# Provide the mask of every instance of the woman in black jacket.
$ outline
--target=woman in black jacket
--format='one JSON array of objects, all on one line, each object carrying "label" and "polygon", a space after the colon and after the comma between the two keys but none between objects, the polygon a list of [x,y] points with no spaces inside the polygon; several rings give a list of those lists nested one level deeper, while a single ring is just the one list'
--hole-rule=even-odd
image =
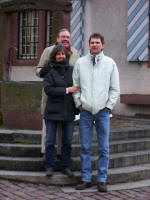
[{"label": "woman in black jacket", "polygon": [[50,61],[51,69],[44,79],[44,90],[48,97],[46,106],[44,116],[46,127],[46,175],[52,177],[55,166],[55,146],[56,138],[57,122],[61,120],[62,128],[62,137],[61,160],[61,167],[62,172],[70,177],[74,176],[70,169],[71,146],[73,134],[74,124],[73,120],[75,119],[75,107],[73,99],[72,94],[73,93],[77,92],[78,88],[73,86],[72,75],[73,67],[70,67],[68,63],[69,57],[68,53],[65,47],[61,46],[62,45],[57,45],[53,50],[51,54]]}]

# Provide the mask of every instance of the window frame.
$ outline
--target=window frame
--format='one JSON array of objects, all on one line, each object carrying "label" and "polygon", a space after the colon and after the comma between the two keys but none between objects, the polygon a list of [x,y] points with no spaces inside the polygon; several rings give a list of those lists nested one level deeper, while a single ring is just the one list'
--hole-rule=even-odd
[{"label": "window frame", "polygon": [[33,60],[37,59],[38,54],[37,49],[38,51],[39,33],[39,14],[37,10],[31,10],[29,11],[23,11],[18,13],[19,17],[19,28],[18,49],[18,56],[17,56],[19,60]]},{"label": "window frame", "polygon": [[[13,51],[12,62],[12,66],[34,66],[38,64],[40,57],[40,56],[42,52],[45,47],[45,43],[42,41],[45,41],[45,10],[37,10],[39,14],[39,38],[37,50],[37,58],[35,59],[19,59],[18,57],[18,53],[17,53]],[[13,33],[13,38],[12,38],[14,46],[18,49],[19,41],[19,12],[14,12],[12,18],[13,16],[13,30],[12,30],[14,34]]]},{"label": "window frame", "polygon": [[[45,17],[46,15],[46,19],[45,22],[46,20],[45,28],[46,32],[45,33],[45,47],[47,47],[51,45],[52,45],[52,26],[53,22],[52,24],[53,18],[53,12],[49,10],[47,11],[46,12]],[[49,16],[49,20],[48,18]]]}]

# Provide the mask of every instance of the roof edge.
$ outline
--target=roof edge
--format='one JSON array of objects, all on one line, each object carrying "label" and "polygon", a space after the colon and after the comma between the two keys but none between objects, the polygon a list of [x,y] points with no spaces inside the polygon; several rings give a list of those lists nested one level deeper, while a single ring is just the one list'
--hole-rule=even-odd
[{"label": "roof edge", "polygon": [[12,1],[0,3],[0,7],[1,9],[6,8],[13,7],[14,6],[29,5],[35,5],[36,4],[34,0],[12,0]]}]

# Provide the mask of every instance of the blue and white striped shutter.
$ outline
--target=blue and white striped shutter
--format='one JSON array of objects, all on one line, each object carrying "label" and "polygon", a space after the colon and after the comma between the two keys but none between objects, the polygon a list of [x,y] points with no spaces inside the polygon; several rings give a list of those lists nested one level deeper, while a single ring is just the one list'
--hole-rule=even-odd
[{"label": "blue and white striped shutter", "polygon": [[149,28],[149,0],[128,0],[128,24],[127,43],[127,60],[130,61],[148,61],[148,48]]},{"label": "blue and white striped shutter", "polygon": [[72,4],[71,21],[71,45],[77,49],[80,53],[82,56],[83,54],[83,48],[84,32],[84,26],[83,15],[84,11],[83,0],[72,0]]}]

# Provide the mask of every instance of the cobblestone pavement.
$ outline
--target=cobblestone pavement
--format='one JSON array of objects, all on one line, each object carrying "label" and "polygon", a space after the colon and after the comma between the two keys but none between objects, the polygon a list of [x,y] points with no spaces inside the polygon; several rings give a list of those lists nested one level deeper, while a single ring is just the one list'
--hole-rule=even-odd
[{"label": "cobblestone pavement", "polygon": [[128,190],[110,191],[106,193],[94,192],[82,192],[64,193],[61,187],[40,185],[26,183],[3,180],[0,180],[0,200],[150,200],[150,187],[146,187],[135,189]]}]

